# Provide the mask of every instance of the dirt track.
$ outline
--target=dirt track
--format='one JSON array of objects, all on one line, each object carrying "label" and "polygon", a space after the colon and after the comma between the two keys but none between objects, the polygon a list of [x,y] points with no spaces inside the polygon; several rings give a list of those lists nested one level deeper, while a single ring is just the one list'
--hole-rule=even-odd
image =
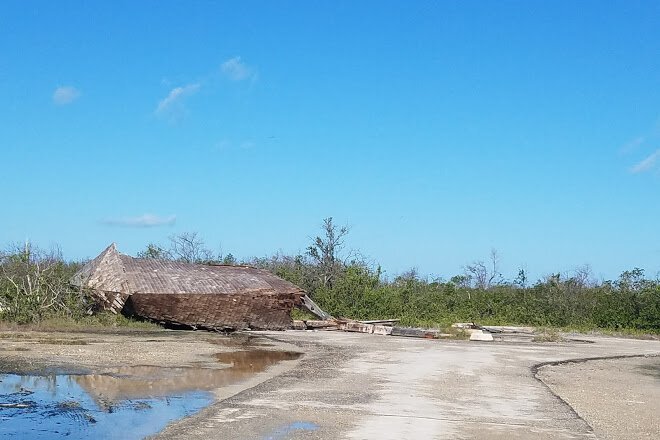
[{"label": "dirt track", "polygon": [[[140,365],[217,368],[217,354],[260,347],[269,350],[292,350],[306,353],[302,360],[287,360],[236,383],[213,391],[218,402],[193,416],[170,425],[159,437],[165,439],[328,439],[479,438],[488,439],[545,438],[549,439],[622,438],[615,429],[625,426],[618,419],[627,417],[616,405],[634,405],[630,402],[660,401],[660,381],[654,375],[646,375],[642,388],[635,388],[640,380],[631,366],[611,367],[622,361],[603,361],[603,365],[590,363],[541,368],[539,373],[575,410],[557,397],[532,372],[532,367],[541,362],[619,355],[660,355],[660,342],[609,338],[589,338],[595,343],[528,343],[522,344],[449,342],[333,332],[279,332],[244,335],[228,339],[221,336],[203,332],[155,331],[118,334],[96,333],[0,333],[0,367],[3,371],[40,372],[57,371],[98,372],[122,366]],[[624,431],[632,438],[652,438],[658,429],[657,420],[648,413],[640,412],[634,422],[637,429]],[[597,394],[602,382],[617,384],[609,390],[616,396],[622,390],[631,390],[625,398],[617,399]]]}]

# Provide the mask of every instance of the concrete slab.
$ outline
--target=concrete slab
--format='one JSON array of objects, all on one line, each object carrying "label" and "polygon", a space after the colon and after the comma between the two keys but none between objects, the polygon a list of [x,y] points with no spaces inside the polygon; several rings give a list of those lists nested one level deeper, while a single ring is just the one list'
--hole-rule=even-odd
[{"label": "concrete slab", "polygon": [[[532,374],[532,367],[541,362],[590,357],[621,355],[660,354],[660,342],[601,337],[589,338],[593,343],[566,342],[554,343],[503,343],[477,344],[466,341],[448,341],[411,338],[380,338],[368,334],[337,332],[270,332],[261,334],[276,341],[294,344],[307,353],[298,367],[214,405],[194,416],[171,426],[159,436],[164,439],[377,439],[381,440],[420,439],[595,439],[593,427]],[[657,380],[653,393],[660,394]]]},{"label": "concrete slab", "polygon": [[482,341],[491,342],[493,341],[493,337],[491,333],[482,331],[483,330],[472,330],[469,340],[472,341]]}]

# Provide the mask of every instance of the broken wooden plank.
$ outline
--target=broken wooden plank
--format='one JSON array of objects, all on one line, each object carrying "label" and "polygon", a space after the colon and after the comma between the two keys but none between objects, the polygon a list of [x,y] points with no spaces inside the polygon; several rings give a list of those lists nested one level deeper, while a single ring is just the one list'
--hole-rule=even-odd
[{"label": "broken wooden plank", "polygon": [[336,320],[307,320],[303,321],[307,329],[326,329],[331,328],[338,329],[340,325]]},{"label": "broken wooden plank", "polygon": [[488,331],[492,333],[510,333],[533,334],[535,329],[533,327],[511,326],[479,326],[483,329]]},{"label": "broken wooden plank", "polygon": [[373,334],[384,335],[391,335],[393,328],[392,326],[375,324],[373,328]]},{"label": "broken wooden plank", "polygon": [[439,337],[443,333],[439,330],[435,330],[416,328],[395,327],[392,328],[391,336],[396,336],[413,337],[434,339]]},{"label": "broken wooden plank", "polygon": [[360,322],[354,321],[348,321],[350,322],[343,323],[339,325],[340,330],[351,332],[355,332],[366,333],[370,334],[374,332],[374,324],[364,324]]},{"label": "broken wooden plank", "polygon": [[330,320],[334,318],[331,315],[325,312],[310,298],[306,295],[304,295],[300,298],[301,302],[301,305],[307,310],[318,317],[322,320]]},{"label": "broken wooden plank", "polygon": [[383,320],[368,320],[358,321],[365,324],[377,324],[388,325],[392,326],[400,321],[399,319],[387,319]]}]

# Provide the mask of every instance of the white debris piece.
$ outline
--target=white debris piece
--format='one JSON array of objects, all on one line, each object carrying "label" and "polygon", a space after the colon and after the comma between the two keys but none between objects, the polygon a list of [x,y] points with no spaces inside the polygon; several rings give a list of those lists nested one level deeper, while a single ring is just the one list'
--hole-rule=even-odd
[{"label": "white debris piece", "polygon": [[470,341],[493,341],[493,337],[491,333],[485,332],[482,330],[473,330],[471,333],[470,337]]}]

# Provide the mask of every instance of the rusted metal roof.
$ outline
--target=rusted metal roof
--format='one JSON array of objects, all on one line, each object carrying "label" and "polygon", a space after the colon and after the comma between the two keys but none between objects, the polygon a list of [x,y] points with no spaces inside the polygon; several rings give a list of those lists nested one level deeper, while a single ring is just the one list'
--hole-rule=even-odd
[{"label": "rusted metal roof", "polygon": [[246,266],[210,265],[194,264],[152,259],[140,259],[119,253],[113,243],[97,257],[86,265],[74,277],[71,283],[100,291],[121,293],[130,295],[137,293],[170,294],[206,294],[303,293],[301,288],[266,271]]}]

